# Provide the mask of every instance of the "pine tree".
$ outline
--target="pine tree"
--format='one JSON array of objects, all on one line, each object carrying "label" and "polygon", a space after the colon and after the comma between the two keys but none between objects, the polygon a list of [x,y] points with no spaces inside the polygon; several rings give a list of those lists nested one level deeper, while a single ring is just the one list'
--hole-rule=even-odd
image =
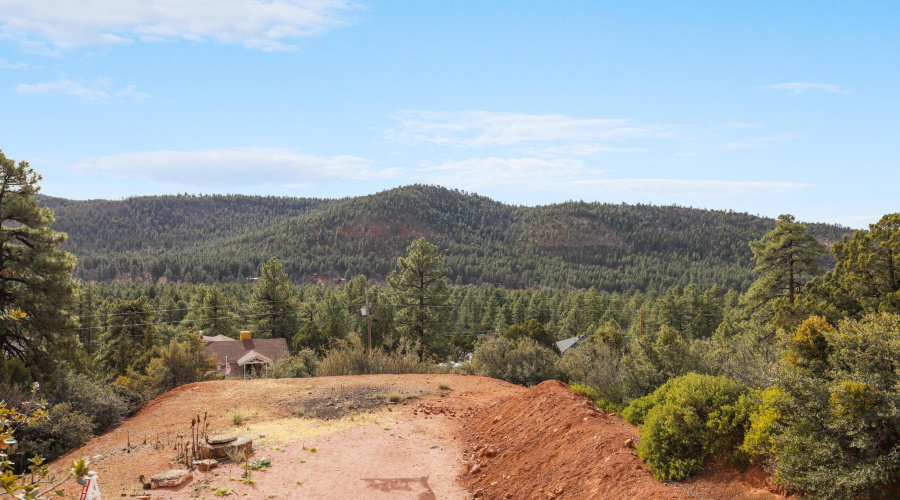
[{"label": "pine tree", "polygon": [[149,356],[156,344],[155,311],[149,303],[147,297],[143,295],[135,300],[124,300],[118,299],[112,303],[109,309],[107,320],[107,330],[101,340],[101,345],[98,351],[98,361],[111,373],[118,375],[123,375],[140,359]]},{"label": "pine tree", "polygon": [[900,213],[886,214],[876,224],[870,224],[870,231],[857,231],[852,238],[846,237],[834,245],[833,252],[838,262],[834,272],[835,277],[845,295],[857,302],[862,309],[868,311],[887,311],[900,313]]},{"label": "pine tree", "polygon": [[804,283],[820,273],[818,258],[826,249],[810,234],[808,224],[797,223],[792,215],[785,214],[778,217],[775,228],[760,239],[750,243],[756,263],[755,272],[762,274],[749,291],[752,301],[760,305],[779,297],[786,297],[790,305],[794,304],[797,295]]},{"label": "pine tree", "polygon": [[278,259],[274,257],[262,266],[260,278],[251,296],[252,308],[258,313],[258,319],[256,325],[258,335],[263,338],[281,338],[292,339],[300,330],[299,308],[294,288]]},{"label": "pine tree", "polygon": [[419,360],[424,360],[426,353],[439,355],[447,350],[447,336],[452,330],[452,311],[449,305],[449,291],[446,278],[450,271],[443,263],[435,245],[428,243],[423,237],[411,242],[407,249],[407,256],[397,258],[397,268],[389,275],[388,280],[396,308],[395,323],[402,332],[419,343]]},{"label": "pine tree", "polygon": [[[0,152],[0,314],[0,350],[8,357],[14,357],[33,363],[50,359],[55,353],[66,353],[76,346],[75,335],[66,335],[60,332],[75,325],[68,311],[73,299],[72,273],[75,266],[75,256],[58,249],[67,240],[65,235],[50,229],[55,217],[50,209],[39,207],[34,197],[39,191],[38,183],[42,178],[24,161],[17,163]],[[8,319],[8,313],[13,311],[25,312],[24,319]]]}]

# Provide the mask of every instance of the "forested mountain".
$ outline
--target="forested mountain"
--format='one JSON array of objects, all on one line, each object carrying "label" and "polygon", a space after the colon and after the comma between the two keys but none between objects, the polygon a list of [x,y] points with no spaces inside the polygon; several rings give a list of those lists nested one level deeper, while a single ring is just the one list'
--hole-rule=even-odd
[{"label": "forested mountain", "polygon": [[[701,284],[744,289],[751,283],[751,252],[748,244],[774,227],[774,220],[741,213],[681,207],[573,202],[534,207],[512,206],[477,195],[439,187],[414,185],[361,197],[334,200],[230,195],[135,197],[117,201],[98,200],[78,201],[41,197],[41,204],[52,208],[56,215],[55,229],[69,233],[65,248],[79,256],[76,276],[88,280],[180,281],[198,283],[241,281],[257,276],[260,264],[276,255],[294,282],[332,281],[363,274],[379,282],[394,268],[394,262],[414,237],[423,236],[443,250],[453,281],[466,284],[497,283],[516,288],[536,285],[590,287],[611,291],[664,290],[673,285]],[[828,245],[851,231],[838,226],[812,223],[811,233]]]}]

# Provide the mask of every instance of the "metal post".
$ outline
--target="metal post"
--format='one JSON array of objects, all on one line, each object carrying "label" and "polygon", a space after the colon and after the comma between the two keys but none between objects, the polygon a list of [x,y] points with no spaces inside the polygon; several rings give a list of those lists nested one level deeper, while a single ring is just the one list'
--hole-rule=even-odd
[{"label": "metal post", "polygon": [[371,309],[368,297],[368,292],[366,288],[365,292],[366,306],[366,313],[368,336],[368,351],[371,355],[372,347],[371,324]]}]

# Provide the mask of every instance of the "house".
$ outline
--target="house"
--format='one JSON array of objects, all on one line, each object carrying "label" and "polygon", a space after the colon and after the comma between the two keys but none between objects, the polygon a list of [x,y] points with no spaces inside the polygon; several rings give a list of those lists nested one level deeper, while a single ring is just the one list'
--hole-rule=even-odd
[{"label": "house", "polygon": [[580,342],[590,336],[590,334],[583,334],[578,336],[569,338],[556,342],[556,345],[559,350],[560,354],[564,353],[568,349],[576,348]]},{"label": "house", "polygon": [[230,367],[230,376],[240,376],[257,375],[268,372],[275,364],[279,360],[289,355],[286,339],[282,338],[270,339],[253,339],[250,332],[241,332],[241,340],[237,340],[221,335],[213,337],[202,336],[207,352],[216,357],[219,373],[226,373],[226,362]]}]

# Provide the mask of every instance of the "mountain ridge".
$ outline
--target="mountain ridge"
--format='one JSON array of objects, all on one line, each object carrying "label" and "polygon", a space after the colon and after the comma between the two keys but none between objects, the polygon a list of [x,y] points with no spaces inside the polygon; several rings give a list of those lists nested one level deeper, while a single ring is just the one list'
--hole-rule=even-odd
[{"label": "mountain ridge", "polygon": [[[752,280],[752,255],[747,244],[774,227],[774,219],[739,212],[682,207],[574,201],[536,206],[510,205],[482,196],[436,186],[410,185],[363,196],[329,199],[239,195],[176,195],[132,197],[121,200],[71,200],[41,196],[39,201],[56,212],[54,228],[70,235],[65,248],[80,257],[76,276],[88,280],[220,282],[239,281],[255,276],[260,264],[276,255],[295,282],[330,281],[362,274],[382,281],[411,240],[422,235],[440,248],[453,272],[450,279],[465,284],[493,283],[511,287],[544,286],[595,287],[612,291],[663,289],[692,282],[744,290]],[[826,245],[853,231],[846,227],[812,222],[810,231]]]}]

